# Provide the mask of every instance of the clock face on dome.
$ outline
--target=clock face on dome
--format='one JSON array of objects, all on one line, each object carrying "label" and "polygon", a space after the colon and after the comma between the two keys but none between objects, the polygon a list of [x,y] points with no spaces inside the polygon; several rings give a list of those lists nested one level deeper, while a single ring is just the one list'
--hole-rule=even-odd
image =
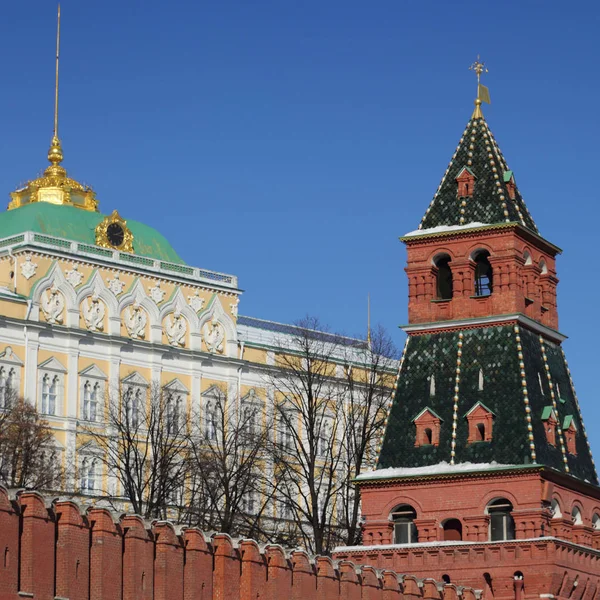
[{"label": "clock face on dome", "polygon": [[114,249],[124,252],[134,252],[133,243],[133,234],[127,226],[127,222],[121,218],[116,209],[110,216],[106,216],[97,226],[95,230],[95,241],[96,245],[107,248]]},{"label": "clock face on dome", "polygon": [[120,247],[123,243],[125,236],[125,232],[123,228],[119,223],[114,222],[109,224],[106,231],[106,235],[108,240],[110,244],[116,248]]}]

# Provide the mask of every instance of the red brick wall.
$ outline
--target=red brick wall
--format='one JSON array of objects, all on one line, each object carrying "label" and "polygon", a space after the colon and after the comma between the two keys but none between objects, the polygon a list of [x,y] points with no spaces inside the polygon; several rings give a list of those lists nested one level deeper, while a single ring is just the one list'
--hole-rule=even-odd
[{"label": "red brick wall", "polygon": [[[407,239],[407,264],[406,271],[409,282],[409,323],[413,324],[517,313],[522,313],[554,329],[558,329],[556,290],[557,285],[555,251],[541,240],[531,237],[527,240],[518,229],[509,228],[488,231],[472,232],[464,230],[452,235],[422,239]],[[487,297],[474,297],[475,264],[473,257],[480,249],[490,252],[489,260],[493,270],[493,293]],[[449,264],[453,278],[453,299],[448,301],[436,301],[436,275],[435,258],[445,254],[451,259]]]},{"label": "red brick wall", "polygon": [[[361,486],[362,512],[365,522],[363,528],[363,546],[338,550],[334,558],[437,579],[447,574],[452,581],[483,590],[485,599],[516,599],[515,574],[518,570],[524,575],[522,600],[548,594],[573,600],[598,600],[600,592],[600,530],[592,528],[593,515],[600,512],[600,495],[597,489],[573,478],[541,470],[506,473],[491,472],[482,477],[475,477],[465,474],[446,477],[381,481]],[[516,539],[499,542],[489,542],[489,524],[486,506],[496,498],[507,498],[513,505]],[[410,504],[417,513],[418,544],[400,546],[392,544],[393,525],[389,517],[391,512],[400,504]],[[443,522],[450,518],[459,520],[462,525],[462,542],[443,542]],[[563,517],[555,518],[550,510],[552,499],[558,500]],[[571,512],[576,505],[580,511],[584,522],[579,525],[573,523]]]},{"label": "red brick wall", "polygon": [[[424,584],[409,576],[400,576],[391,570],[379,571],[367,566],[360,568],[350,561],[337,562],[327,557],[310,557],[300,550],[287,554],[278,546],[260,547],[255,541],[245,540],[235,543],[228,535],[216,534],[208,541],[200,530],[184,528],[180,533],[168,522],[155,522],[150,525],[137,516],[127,515],[116,521],[106,509],[91,509],[82,514],[78,506],[70,501],[48,503],[36,492],[24,492],[11,502],[5,489],[0,488],[0,600],[15,600],[32,597],[36,600],[68,599],[73,600],[290,600],[456,600],[455,588],[432,582]],[[475,600],[473,590],[464,589],[465,600]]]}]

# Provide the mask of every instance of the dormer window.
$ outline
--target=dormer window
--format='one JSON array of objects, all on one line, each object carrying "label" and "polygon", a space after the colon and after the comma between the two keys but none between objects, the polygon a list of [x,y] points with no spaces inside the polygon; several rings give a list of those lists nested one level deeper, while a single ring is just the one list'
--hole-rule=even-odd
[{"label": "dormer window", "polygon": [[489,442],[492,440],[494,413],[481,402],[478,402],[464,415],[468,422],[468,438],[467,443],[482,442]]},{"label": "dormer window", "polygon": [[544,424],[544,428],[546,436],[547,442],[553,446],[556,446],[556,429],[558,422],[555,411],[553,406],[546,406],[543,410],[542,416],[542,420]]},{"label": "dormer window", "polygon": [[563,425],[563,430],[568,453],[573,455],[577,455],[576,444],[576,440],[577,428],[573,419],[573,415],[566,415]]},{"label": "dormer window", "polygon": [[413,420],[416,428],[415,447],[428,446],[439,446],[440,429],[442,420],[434,411],[427,407],[426,406]]},{"label": "dormer window", "polygon": [[511,200],[515,200],[516,196],[516,186],[514,178],[513,172],[509,170],[504,172],[504,181],[507,192]]},{"label": "dormer window", "polygon": [[467,167],[463,167],[457,176],[456,179],[458,187],[457,194],[458,198],[465,198],[472,197],[473,195],[475,184],[475,180],[476,178],[473,172]]}]

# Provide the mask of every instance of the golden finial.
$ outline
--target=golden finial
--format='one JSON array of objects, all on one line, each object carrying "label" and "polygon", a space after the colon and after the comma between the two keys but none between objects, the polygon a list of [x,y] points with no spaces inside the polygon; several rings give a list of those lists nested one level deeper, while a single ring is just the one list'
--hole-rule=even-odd
[{"label": "golden finial", "polygon": [[481,110],[481,106],[482,102],[491,103],[488,88],[480,83],[480,78],[483,73],[487,73],[489,72],[484,63],[480,61],[480,56],[477,54],[477,60],[468,68],[475,72],[477,77],[477,97],[475,100],[475,108],[471,119],[483,118],[483,114]]},{"label": "golden finial", "polygon": [[51,144],[48,154],[48,159],[51,164],[45,169],[43,176],[28,182],[25,186],[11,193],[11,201],[7,209],[15,209],[36,202],[45,202],[54,204],[74,206],[85,210],[98,211],[98,202],[92,189],[68,177],[66,171],[60,164],[63,160],[63,154],[60,140],[58,136],[59,81],[60,27],[60,4],[58,4],[57,19],[56,50],[55,79],[54,124]]}]

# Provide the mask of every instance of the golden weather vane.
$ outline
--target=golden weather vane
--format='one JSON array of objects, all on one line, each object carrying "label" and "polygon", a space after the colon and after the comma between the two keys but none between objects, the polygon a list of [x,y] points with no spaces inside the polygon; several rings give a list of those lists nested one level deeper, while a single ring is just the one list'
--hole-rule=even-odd
[{"label": "golden weather vane", "polygon": [[475,109],[472,116],[473,119],[478,118],[483,118],[483,114],[481,110],[481,104],[484,102],[491,104],[489,89],[480,82],[481,74],[489,72],[485,65],[485,63],[480,61],[480,56],[477,54],[477,60],[468,68],[475,72],[477,77],[477,97],[475,101]]}]

